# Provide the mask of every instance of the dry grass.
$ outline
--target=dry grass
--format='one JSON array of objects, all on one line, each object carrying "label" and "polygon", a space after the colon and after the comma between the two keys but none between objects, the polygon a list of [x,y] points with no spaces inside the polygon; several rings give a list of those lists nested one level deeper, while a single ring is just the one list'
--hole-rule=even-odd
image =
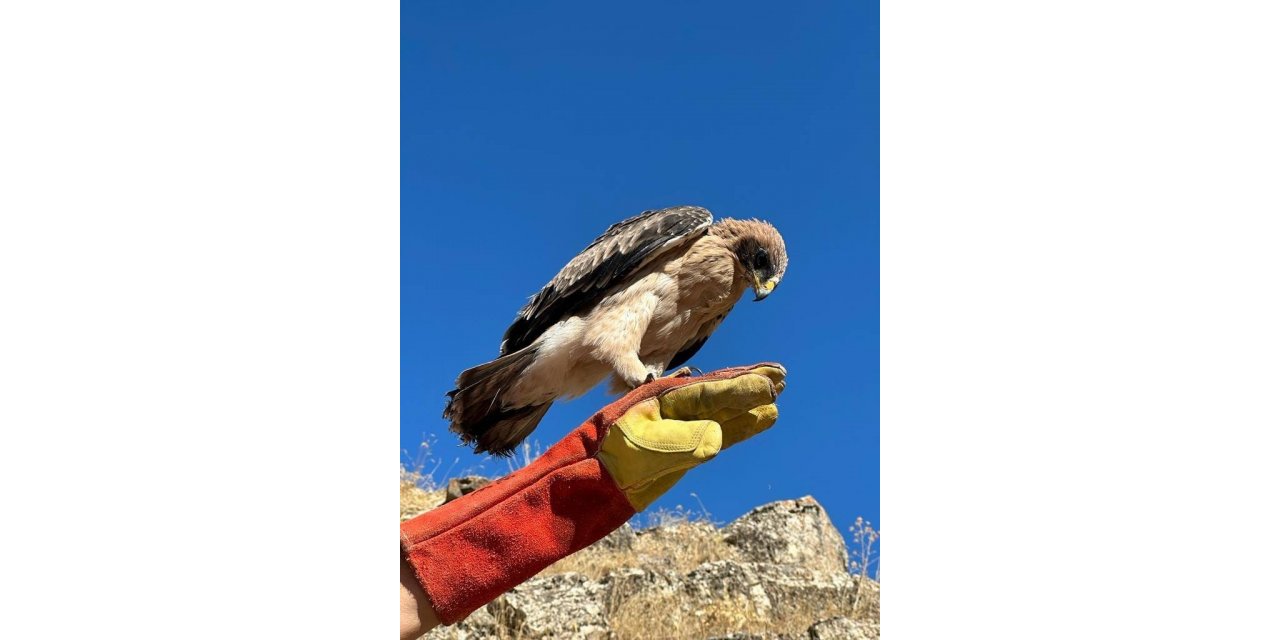
[{"label": "dry grass", "polygon": [[[619,640],[646,640],[653,637],[653,630],[661,629],[663,638],[674,640],[699,640],[719,635],[760,630],[779,634],[782,630],[769,614],[754,604],[747,594],[733,594],[726,598],[706,604],[695,611],[688,611],[687,597],[680,590],[645,590],[627,599],[608,603],[608,619]],[[811,619],[795,625],[802,632],[815,621]]]},{"label": "dry grass", "polygon": [[445,488],[436,481],[435,477],[439,470],[442,461],[432,454],[432,441],[426,440],[420,444],[418,451],[411,458],[407,451],[402,452],[403,459],[400,468],[400,518],[402,522],[442,504],[445,498]]},{"label": "dry grass", "polygon": [[443,504],[445,497],[445,489],[441,488],[424,489],[421,476],[407,471],[402,466],[400,486],[400,520],[403,522],[417,515]]},{"label": "dry grass", "polygon": [[871,522],[858,517],[850,530],[854,542],[850,550],[850,572],[859,577],[859,589],[854,605],[855,614],[862,617],[869,617],[869,598],[866,592],[871,585],[875,584],[874,603],[874,619],[879,620],[879,555],[877,547],[880,535]]},{"label": "dry grass", "polygon": [[726,544],[706,513],[697,514],[679,508],[675,510],[657,510],[649,515],[648,528],[638,532],[630,548],[612,548],[603,544],[590,546],[557,562],[543,571],[540,576],[574,572],[583,574],[592,579],[599,579],[618,569],[632,568],[664,570],[683,574],[707,562],[722,560],[740,560],[740,554],[736,549]]},{"label": "dry grass", "polygon": [[770,637],[781,635],[807,638],[807,629],[818,621],[837,616],[849,616],[849,612],[838,603],[823,599],[791,602],[784,611],[770,610],[759,606],[746,594],[735,594],[703,605],[693,611],[688,610],[687,596],[678,591],[646,591],[619,603],[611,603],[608,618],[618,640],[647,640],[654,637],[654,629],[662,629],[661,637],[673,640],[698,640],[737,633],[758,634]]},{"label": "dry grass", "polygon": [[[878,531],[860,517],[851,528],[850,571],[857,585],[851,594],[847,585],[837,592],[810,590],[804,594],[772,601],[755,585],[702,597],[693,607],[690,594],[677,582],[668,582],[664,576],[682,577],[709,562],[742,560],[740,552],[726,543],[705,510],[697,512],[679,508],[652,512],[629,545],[608,545],[608,539],[565,558],[542,571],[541,576],[577,572],[594,580],[615,579],[628,568],[642,570],[627,575],[646,582],[638,589],[610,589],[610,594],[631,593],[630,597],[613,596],[605,603],[605,615],[618,640],[639,640],[657,637],[654,630],[661,629],[661,637],[676,640],[695,640],[740,632],[771,637],[781,633],[806,638],[808,628],[816,622],[840,615],[870,626],[878,637],[879,605]],[[424,463],[425,455],[401,470],[401,521],[443,504],[445,491],[434,479],[435,470]],[[518,626],[500,621],[484,636],[504,640],[523,640]],[[433,638],[479,638],[474,633],[453,627],[438,629]],[[522,451],[513,467],[535,456],[535,449]]]}]

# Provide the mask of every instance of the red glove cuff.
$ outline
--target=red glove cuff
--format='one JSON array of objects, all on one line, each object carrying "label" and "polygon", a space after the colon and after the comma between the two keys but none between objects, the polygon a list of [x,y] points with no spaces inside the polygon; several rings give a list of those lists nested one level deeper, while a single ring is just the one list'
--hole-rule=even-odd
[{"label": "red glove cuff", "polygon": [[440,620],[447,625],[457,622],[517,584],[522,583],[552,563],[596,541],[626,522],[635,512],[606,470],[594,457],[606,423],[600,414],[577,429],[530,465],[475,492],[401,524],[402,546]]}]

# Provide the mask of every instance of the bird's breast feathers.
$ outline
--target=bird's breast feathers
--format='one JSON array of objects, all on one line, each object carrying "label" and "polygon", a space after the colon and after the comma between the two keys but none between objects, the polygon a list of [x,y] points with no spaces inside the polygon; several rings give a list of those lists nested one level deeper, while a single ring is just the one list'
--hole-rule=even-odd
[{"label": "bird's breast feathers", "polygon": [[654,265],[651,271],[619,292],[614,303],[625,306],[633,304],[636,312],[627,316],[636,317],[649,313],[637,350],[643,354],[653,354],[663,360],[669,359],[695,337],[699,329],[707,322],[728,312],[746,290],[745,280],[737,277],[733,256],[712,238],[706,237],[693,244],[687,251]]},{"label": "bird's breast feathers", "polygon": [[678,352],[698,337],[699,330],[716,318],[727,314],[746,289],[745,280],[737,276],[732,255],[715,242],[704,237],[685,251],[658,260],[609,292],[591,309],[558,322],[539,337],[537,362],[519,385],[521,391],[539,389],[556,389],[558,393],[571,396],[583,393],[614,370],[607,363],[612,355],[627,353],[637,354],[648,364],[664,366]]}]

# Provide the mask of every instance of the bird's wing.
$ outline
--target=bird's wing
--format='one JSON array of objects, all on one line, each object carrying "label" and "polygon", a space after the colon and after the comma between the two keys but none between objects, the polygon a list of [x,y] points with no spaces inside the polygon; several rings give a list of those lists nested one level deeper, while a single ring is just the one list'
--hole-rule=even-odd
[{"label": "bird's wing", "polygon": [[682,347],[673,357],[667,365],[667,370],[676,368],[686,363],[696,354],[723,321],[728,311],[703,324],[693,339]]},{"label": "bird's wing", "polygon": [[500,355],[511,353],[529,345],[551,326],[579,309],[587,308],[599,301],[610,288],[630,277],[662,253],[700,237],[712,223],[712,214],[704,208],[692,206],[680,206],[664,209],[647,211],[611,226],[568,264],[520,310],[516,319],[504,334]]}]

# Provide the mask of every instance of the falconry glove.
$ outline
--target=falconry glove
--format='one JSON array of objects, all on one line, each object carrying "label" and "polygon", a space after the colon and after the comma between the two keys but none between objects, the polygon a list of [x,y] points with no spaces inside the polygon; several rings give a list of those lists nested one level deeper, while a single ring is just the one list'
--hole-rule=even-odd
[{"label": "falconry glove", "polygon": [[777,418],[776,398],[785,386],[785,368],[772,362],[722,370],[698,377],[664,378],[645,384],[599,411],[525,468],[401,525],[402,549],[441,622],[454,623],[563,557],[587,546],[615,530],[673,486],[690,469],[716,456],[719,452],[772,426]]}]

